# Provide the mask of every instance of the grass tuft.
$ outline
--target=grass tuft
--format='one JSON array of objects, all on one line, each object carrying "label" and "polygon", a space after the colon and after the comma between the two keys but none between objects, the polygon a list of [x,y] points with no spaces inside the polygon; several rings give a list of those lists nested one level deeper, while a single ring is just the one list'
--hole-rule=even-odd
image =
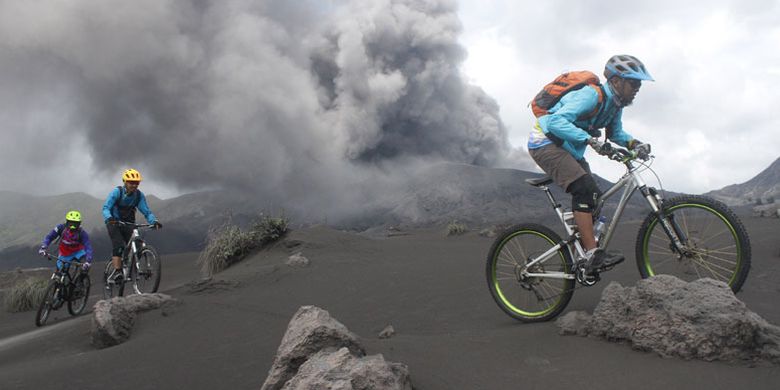
[{"label": "grass tuft", "polygon": [[201,273],[208,278],[242,260],[252,251],[280,239],[288,230],[289,220],[283,215],[279,217],[271,217],[261,215],[258,220],[251,224],[249,230],[244,230],[234,224],[229,220],[224,224],[210,229],[207,239],[207,245],[198,258],[198,263],[201,267]]},{"label": "grass tuft", "polygon": [[5,310],[9,312],[20,312],[32,310],[37,308],[43,300],[48,284],[48,279],[29,278],[19,281],[10,289],[6,293],[4,300]]},{"label": "grass tuft", "polygon": [[465,224],[457,222],[458,221],[453,221],[448,224],[447,229],[447,236],[459,235],[464,234],[467,230],[467,228]]}]

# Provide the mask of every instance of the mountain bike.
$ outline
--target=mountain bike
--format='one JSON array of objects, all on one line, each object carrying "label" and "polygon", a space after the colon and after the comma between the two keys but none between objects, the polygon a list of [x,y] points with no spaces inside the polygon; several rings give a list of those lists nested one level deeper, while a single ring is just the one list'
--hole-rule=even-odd
[{"label": "mountain bike", "polygon": [[[55,269],[51,277],[42,302],[39,307],[36,315],[35,324],[39,327],[45,325],[51,311],[57,310],[67,302],[68,311],[72,316],[76,316],[82,313],[87,305],[91,285],[91,281],[88,272],[81,269],[83,262],[73,261],[69,262],[64,262],[62,269]],[[44,255],[50,260],[57,261],[58,258],[47,253]]]},{"label": "mountain bike", "polygon": [[[751,260],[751,248],[748,235],[738,216],[724,204],[706,196],[685,195],[664,200],[659,191],[647,185],[640,175],[645,169],[655,173],[650,167],[654,156],[639,156],[634,152],[605,143],[608,147],[603,155],[625,166],[627,172],[597,200],[593,221],[606,221],[601,212],[606,200],[623,190],[613,216],[604,226],[603,232],[594,230],[599,248],[606,250],[629,199],[638,190],[651,209],[640,226],[636,240],[635,253],[637,267],[643,279],[659,274],[670,274],[687,281],[707,277],[727,283],[735,293],[741,289],[749,272]],[[500,308],[511,317],[524,322],[537,322],[550,320],[562,312],[572,297],[577,282],[583,286],[594,286],[600,279],[599,273],[588,275],[585,268],[585,252],[579,240],[580,235],[574,222],[574,215],[556,201],[548,186],[553,180],[548,176],[524,180],[529,184],[544,191],[566,233],[564,240],[547,226],[530,223],[518,224],[504,231],[493,243],[487,259],[486,274],[490,293]]]},{"label": "mountain bike", "polygon": [[138,224],[121,221],[114,221],[115,224],[133,227],[131,236],[124,249],[122,257],[122,267],[123,277],[118,281],[114,282],[107,279],[113,271],[112,260],[107,262],[103,277],[104,285],[104,295],[106,299],[116,296],[123,296],[126,283],[132,282],[133,288],[136,294],[157,292],[161,276],[161,260],[156,250],[143,239],[142,230],[155,228],[153,224]]}]

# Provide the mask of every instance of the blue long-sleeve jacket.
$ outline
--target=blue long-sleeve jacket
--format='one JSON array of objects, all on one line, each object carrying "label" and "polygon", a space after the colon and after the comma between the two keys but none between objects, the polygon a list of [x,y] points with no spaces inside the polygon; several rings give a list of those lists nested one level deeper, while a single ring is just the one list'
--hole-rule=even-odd
[{"label": "blue long-sleeve jacket", "polygon": [[534,149],[552,143],[544,134],[551,133],[564,141],[561,146],[579,160],[583,158],[587,146],[586,141],[593,136],[586,131],[586,129],[600,129],[605,128],[608,139],[622,146],[626,147],[633,137],[622,128],[622,109],[618,106],[613,98],[614,94],[608,84],[604,84],[604,105],[598,114],[589,119],[577,120],[586,116],[594,110],[598,104],[598,96],[597,87],[589,86],[570,92],[563,96],[559,102],[549,110],[550,114],[538,118],[537,126],[535,126],[528,143],[528,149]]},{"label": "blue long-sleeve jacket", "polygon": [[89,236],[86,231],[81,228],[74,230],[70,230],[63,224],[59,224],[45,236],[41,244],[41,248],[46,249],[57,237],[61,237],[59,245],[59,256],[69,256],[82,250],[86,253],[87,262],[91,262],[93,258],[93,252]]},{"label": "blue long-sleeve jacket", "polygon": [[[102,212],[104,221],[108,221],[109,218],[113,218],[127,222],[135,222],[132,220],[128,220],[122,218],[119,209],[120,206],[124,208],[133,206],[137,201],[137,208],[144,216],[148,223],[152,224],[156,222],[157,219],[148,206],[145,196],[140,190],[136,190],[133,194],[129,195],[124,190],[120,190],[120,187],[115,187],[108,196],[103,206]],[[140,196],[140,199],[135,198]],[[133,216],[135,211],[133,210]]]}]

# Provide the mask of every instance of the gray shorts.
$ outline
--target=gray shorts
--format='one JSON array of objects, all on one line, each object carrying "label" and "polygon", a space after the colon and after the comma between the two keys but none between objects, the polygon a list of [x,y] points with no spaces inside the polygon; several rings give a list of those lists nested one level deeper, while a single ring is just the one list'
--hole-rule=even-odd
[{"label": "gray shorts", "polygon": [[554,144],[549,144],[540,148],[534,149],[529,149],[529,154],[537,164],[543,171],[552,177],[553,181],[567,192],[570,184],[579,178],[587,174],[591,173],[588,162],[584,159],[578,161],[566,150]]}]

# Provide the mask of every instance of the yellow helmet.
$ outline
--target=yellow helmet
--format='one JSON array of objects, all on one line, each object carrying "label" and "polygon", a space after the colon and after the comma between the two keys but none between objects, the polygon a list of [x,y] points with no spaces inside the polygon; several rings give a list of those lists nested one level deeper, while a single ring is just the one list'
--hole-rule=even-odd
[{"label": "yellow helmet", "polygon": [[123,182],[130,181],[138,181],[138,182],[142,181],[142,177],[140,173],[136,170],[131,168],[126,170],[122,173],[122,178]]},{"label": "yellow helmet", "polygon": [[66,213],[66,221],[77,222],[81,222],[81,216],[80,212],[75,210],[72,210]]}]

